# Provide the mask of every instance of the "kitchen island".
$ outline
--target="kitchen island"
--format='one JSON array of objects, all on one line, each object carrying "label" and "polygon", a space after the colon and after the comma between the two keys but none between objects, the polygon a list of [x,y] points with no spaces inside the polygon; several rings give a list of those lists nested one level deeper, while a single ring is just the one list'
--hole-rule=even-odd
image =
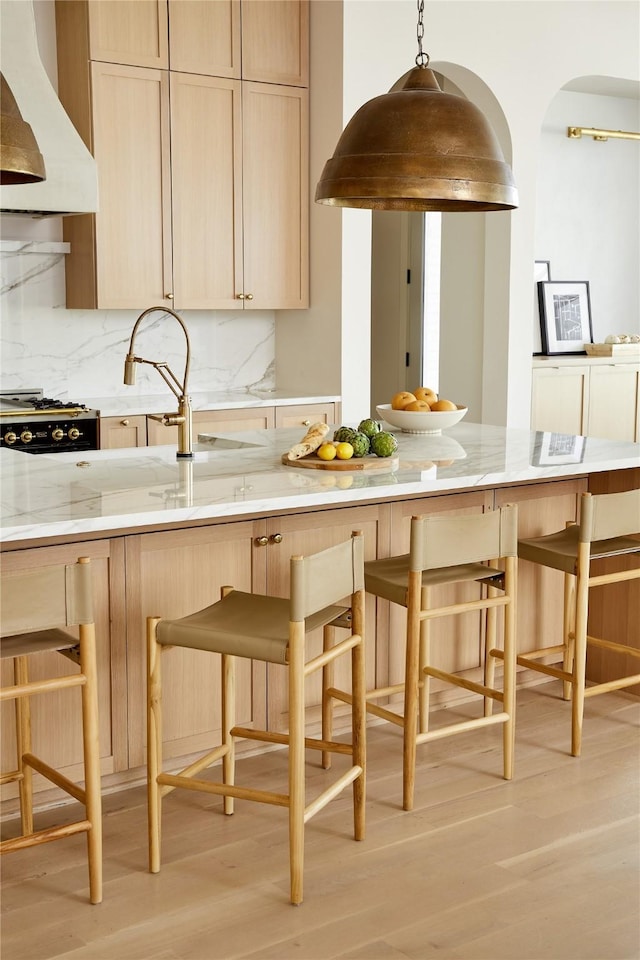
[{"label": "kitchen island", "polygon": [[[406,552],[411,514],[455,510],[478,513],[511,501],[518,504],[520,534],[531,537],[557,529],[576,516],[577,495],[583,491],[606,492],[640,486],[640,445],[525,431],[462,422],[441,435],[419,436],[400,434],[398,467],[380,461],[369,471],[310,470],[282,465],[281,454],[300,438],[300,430],[282,429],[202,437],[191,462],[176,462],[174,446],[36,456],[13,450],[0,451],[3,571],[89,556],[93,562],[101,679],[101,739],[103,770],[109,784],[117,785],[141,777],[144,760],[144,626],[146,616],[180,616],[217,600],[221,585],[286,596],[289,556],[317,551],[359,529],[364,532],[367,559]],[[195,651],[177,651],[179,670],[168,670],[165,707],[165,757],[183,758],[205,747],[215,738],[219,722],[217,703],[218,659]],[[518,618],[520,650],[554,642],[562,615],[562,585],[553,573],[520,565]],[[401,612],[367,598],[368,670],[370,685],[397,682],[403,671]],[[285,725],[283,680],[276,665],[244,664],[239,679],[239,722],[280,729]],[[476,677],[481,669],[480,623],[471,616],[451,637],[449,624],[439,623],[434,642],[445,668]],[[79,771],[80,746],[67,731],[63,706],[54,699],[35,719],[36,734],[49,743],[54,757],[71,777]],[[632,643],[633,618],[616,598],[615,639]],[[3,748],[10,747],[11,723],[3,723]],[[312,705],[308,721],[316,723],[318,709]],[[310,697],[317,707],[319,690]]]}]

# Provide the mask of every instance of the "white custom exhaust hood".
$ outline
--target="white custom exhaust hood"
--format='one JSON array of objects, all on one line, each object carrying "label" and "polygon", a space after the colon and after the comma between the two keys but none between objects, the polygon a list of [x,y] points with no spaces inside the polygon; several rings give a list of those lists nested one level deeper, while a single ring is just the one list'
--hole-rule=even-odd
[{"label": "white custom exhaust hood", "polygon": [[50,81],[40,57],[32,0],[0,0],[1,68],[24,120],[30,124],[45,162],[46,178],[42,183],[0,186],[0,212],[38,217],[97,212],[98,207],[98,192],[96,163],[64,110]]}]

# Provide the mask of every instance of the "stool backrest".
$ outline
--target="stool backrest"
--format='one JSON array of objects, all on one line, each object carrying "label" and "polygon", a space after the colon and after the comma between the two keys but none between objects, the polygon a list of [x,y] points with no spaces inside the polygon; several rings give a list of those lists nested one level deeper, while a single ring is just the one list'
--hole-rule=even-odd
[{"label": "stool backrest", "polygon": [[481,514],[465,515],[441,515],[413,517],[411,523],[409,568],[414,572],[502,558],[517,556],[517,506],[505,505],[497,510]]},{"label": "stool backrest", "polygon": [[582,495],[580,503],[579,538],[581,542],[591,542],[640,533],[640,488],[626,492],[594,495],[586,493]]},{"label": "stool backrest", "polygon": [[290,559],[290,586],[291,620],[294,622],[303,620],[314,613],[364,589],[364,535],[354,533],[349,540],[312,555],[304,557],[296,556]]},{"label": "stool backrest", "polygon": [[28,633],[53,628],[93,622],[92,608],[91,567],[89,558],[80,558],[77,563],[51,566],[12,573],[2,573],[0,584],[0,636],[4,637],[18,633]]}]

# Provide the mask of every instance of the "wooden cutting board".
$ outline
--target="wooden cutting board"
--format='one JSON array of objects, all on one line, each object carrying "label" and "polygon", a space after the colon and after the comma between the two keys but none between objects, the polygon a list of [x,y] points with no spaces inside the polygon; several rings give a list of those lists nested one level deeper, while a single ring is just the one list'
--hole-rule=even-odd
[{"label": "wooden cutting board", "polygon": [[311,469],[346,471],[378,471],[383,470],[392,471],[398,468],[399,460],[398,456],[392,457],[380,458],[376,456],[369,456],[362,458],[352,458],[348,460],[338,460],[324,461],[313,453],[297,460],[289,460],[286,453],[282,455],[282,463],[286,466]]}]

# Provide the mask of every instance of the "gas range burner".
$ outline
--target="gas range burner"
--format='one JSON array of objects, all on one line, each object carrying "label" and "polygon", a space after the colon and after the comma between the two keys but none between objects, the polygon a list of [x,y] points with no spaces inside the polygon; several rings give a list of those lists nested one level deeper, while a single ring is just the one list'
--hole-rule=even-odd
[{"label": "gas range burner", "polygon": [[85,404],[64,400],[45,398],[41,389],[0,392],[0,446],[30,453],[48,453],[56,451],[76,451],[97,449],[98,431],[98,412],[88,408]]}]

